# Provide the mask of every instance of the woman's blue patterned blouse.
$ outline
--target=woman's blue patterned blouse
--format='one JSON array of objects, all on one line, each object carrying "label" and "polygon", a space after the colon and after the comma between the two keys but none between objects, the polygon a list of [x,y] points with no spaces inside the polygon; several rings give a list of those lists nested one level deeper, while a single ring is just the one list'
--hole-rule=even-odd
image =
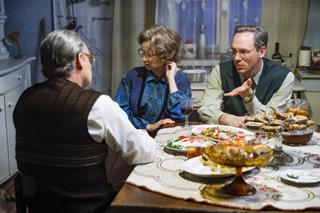
[{"label": "woman's blue patterned blouse", "polygon": [[144,67],[138,67],[128,71],[125,77],[121,81],[116,94],[115,100],[119,105],[128,115],[129,119],[136,128],[145,129],[147,125],[154,123],[163,118],[170,118],[177,121],[183,121],[184,119],[179,104],[181,98],[191,97],[191,93],[190,82],[186,76],[181,72],[177,72],[175,79],[178,89],[175,93],[169,94],[168,82],[165,76],[159,79],[149,70]]}]

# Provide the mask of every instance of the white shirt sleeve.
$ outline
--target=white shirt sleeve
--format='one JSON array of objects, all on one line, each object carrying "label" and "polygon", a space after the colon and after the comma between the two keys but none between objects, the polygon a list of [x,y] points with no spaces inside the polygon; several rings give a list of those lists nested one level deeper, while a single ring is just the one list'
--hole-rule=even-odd
[{"label": "white shirt sleeve", "polygon": [[220,66],[216,65],[211,72],[208,78],[208,84],[205,90],[203,98],[201,103],[201,107],[198,110],[201,119],[206,122],[211,123],[219,123],[219,118],[224,114],[225,114],[221,109],[221,105],[223,101],[224,90],[223,92],[222,87],[222,86],[220,74]]},{"label": "white shirt sleeve", "polygon": [[129,120],[126,113],[121,109],[117,103],[112,100],[108,95],[101,95],[94,104],[88,116],[88,129],[89,133],[94,140],[98,142],[105,140],[109,147],[115,151],[120,152],[123,158],[130,164],[148,163],[155,159],[156,147],[156,141],[143,130],[135,128]]}]

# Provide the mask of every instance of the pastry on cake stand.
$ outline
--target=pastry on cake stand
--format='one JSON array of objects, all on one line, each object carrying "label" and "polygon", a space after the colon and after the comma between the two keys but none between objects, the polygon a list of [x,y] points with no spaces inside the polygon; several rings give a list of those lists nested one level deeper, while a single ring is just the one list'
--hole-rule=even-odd
[{"label": "pastry on cake stand", "polygon": [[243,142],[241,143],[237,142],[233,142],[232,140],[222,142],[208,146],[203,150],[203,157],[216,163],[229,166],[233,166],[236,168],[236,172],[234,180],[230,183],[222,187],[221,190],[223,192],[230,195],[240,196],[253,195],[256,191],[255,187],[247,183],[244,179],[242,173],[242,167],[249,167],[253,166],[260,167],[268,163],[270,159],[274,153],[273,149],[266,145],[256,142],[249,142],[251,143]]}]

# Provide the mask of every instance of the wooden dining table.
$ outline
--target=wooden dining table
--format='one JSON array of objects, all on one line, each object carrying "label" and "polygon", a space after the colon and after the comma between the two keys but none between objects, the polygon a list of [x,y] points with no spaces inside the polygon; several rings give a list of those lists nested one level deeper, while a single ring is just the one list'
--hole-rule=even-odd
[{"label": "wooden dining table", "polygon": [[[110,206],[109,212],[120,213],[124,212],[136,213],[134,212],[140,213],[149,212],[153,213],[164,212],[204,212],[259,212],[263,211],[272,212],[298,212],[294,210],[292,211],[285,211],[277,209],[271,206],[267,206],[262,209],[258,210],[253,210],[214,205],[202,202],[196,202],[192,200],[187,200],[178,198],[165,194],[157,192],[141,187],[134,185],[130,183],[126,182],[122,187]],[[308,208],[302,212],[320,212],[320,207],[318,208]],[[193,121],[190,125],[200,124],[202,123],[198,121]]]},{"label": "wooden dining table", "polygon": [[[132,185],[128,183],[125,183],[110,206],[109,211],[112,213],[166,213],[199,212],[224,212],[228,213],[243,212],[261,212],[263,211],[273,213],[285,213],[293,212],[291,213],[297,213],[297,211],[284,211],[278,210],[272,207],[268,207],[261,210],[245,210],[225,207],[196,202],[189,200],[188,201],[153,192],[149,190]],[[305,210],[302,212],[309,213],[320,212],[320,208],[311,209]]]}]

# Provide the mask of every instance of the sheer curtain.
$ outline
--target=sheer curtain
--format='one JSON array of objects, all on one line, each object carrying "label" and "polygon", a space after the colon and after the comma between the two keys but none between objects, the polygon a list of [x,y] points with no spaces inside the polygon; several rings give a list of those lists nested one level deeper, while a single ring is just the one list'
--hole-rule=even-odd
[{"label": "sheer curtain", "polygon": [[[262,0],[157,0],[156,11],[156,24],[166,26],[176,30],[180,35],[182,39],[182,42],[191,41],[196,44],[199,44],[200,31],[203,26],[205,31],[207,55],[209,58],[210,52],[221,53],[225,52],[229,46],[231,41],[234,28],[236,25],[249,24],[260,24],[261,22]],[[215,56],[219,57],[219,54]]]},{"label": "sheer curtain", "polygon": [[[268,50],[267,55],[270,59],[274,51],[274,43],[279,41],[280,45],[280,52],[284,57],[286,64],[291,68],[295,68],[297,64],[298,58],[298,54],[299,50],[303,43],[303,40],[307,24],[308,11],[309,5],[309,0],[263,0],[262,21],[262,25],[266,27],[269,33]],[[290,53],[293,54],[291,58],[287,57]]]},{"label": "sheer curtain", "polygon": [[113,98],[122,77],[130,68],[141,65],[141,60],[136,50],[139,48],[137,41],[137,37],[140,32],[154,24],[155,4],[155,0],[115,0],[113,32],[112,49],[112,73],[111,71],[112,96]]},{"label": "sheer curtain", "polygon": [[[115,7],[114,8],[113,36],[112,43],[112,68],[111,72],[112,96],[113,98],[122,77],[130,68],[141,65],[141,59],[136,51],[139,47],[137,41],[137,37],[140,32],[154,24],[155,4],[155,0],[114,0]],[[112,150],[109,150],[106,162],[106,169],[108,176],[108,180],[118,191],[130,173],[134,166],[128,165],[119,154]],[[107,140],[113,140],[111,137]]]}]

